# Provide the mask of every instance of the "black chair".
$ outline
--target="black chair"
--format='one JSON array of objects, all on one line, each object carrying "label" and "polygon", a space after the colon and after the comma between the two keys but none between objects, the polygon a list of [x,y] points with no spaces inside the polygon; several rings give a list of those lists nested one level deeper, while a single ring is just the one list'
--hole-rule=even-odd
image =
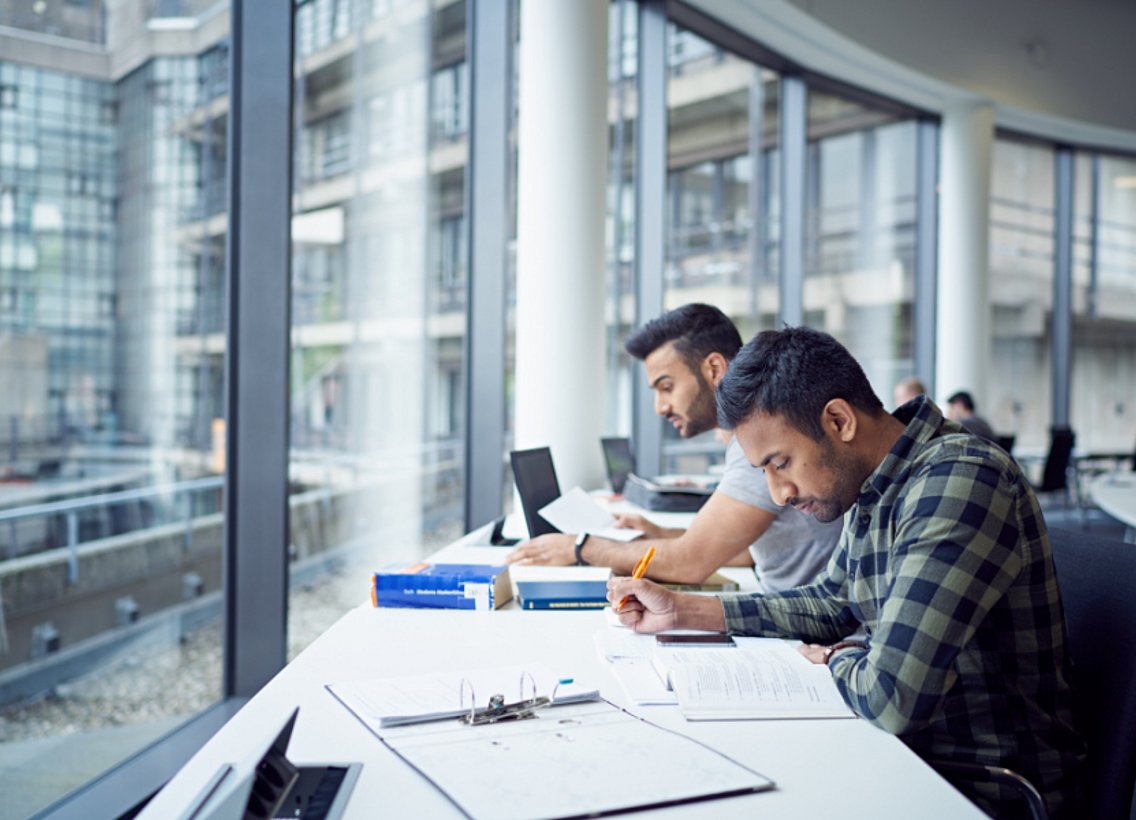
[{"label": "black chair", "polygon": [[1008,435],[996,435],[995,439],[995,443],[1007,453],[1012,454],[1013,447],[1016,441],[1016,434],[1010,434]]},{"label": "black chair", "polygon": [[1075,443],[1075,435],[1069,427],[1050,427],[1050,446],[1045,462],[1040,483],[1035,488],[1038,493],[1054,493],[1060,491],[1068,507],[1070,492],[1069,472],[1072,460],[1072,453]]},{"label": "black chair", "polygon": [[[1080,532],[1053,529],[1049,531],[1058,583],[1063,599],[1069,652],[1073,665],[1074,723],[1088,746],[1079,802],[1066,808],[1066,817],[1100,820],[1136,820],[1136,650],[1136,601],[1130,589],[1136,577],[1136,545],[1099,538]],[[1048,818],[1043,801],[1031,783],[1010,769],[929,760],[933,767],[966,794],[974,782],[997,782],[1016,788],[1028,815],[1035,820]]]},{"label": "black chair", "polygon": [[1088,756],[1084,774],[1083,805],[1075,807],[1075,816],[1105,820],[1136,820],[1136,650],[1136,596],[1132,595],[1136,576],[1136,545],[1099,538],[1084,533],[1053,529],[1050,534],[1058,582],[1062,595],[1068,632],[1069,651],[1074,665],[1075,722],[1087,744]]}]

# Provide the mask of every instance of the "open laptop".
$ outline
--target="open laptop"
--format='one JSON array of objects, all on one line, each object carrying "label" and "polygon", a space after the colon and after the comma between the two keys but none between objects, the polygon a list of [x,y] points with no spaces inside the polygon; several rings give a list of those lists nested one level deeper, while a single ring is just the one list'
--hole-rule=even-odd
[{"label": "open laptop", "polygon": [[634,456],[632,452],[630,439],[625,437],[603,437],[601,441],[607,474],[613,493],[622,494],[628,475],[635,470]]},{"label": "open laptop", "polygon": [[530,538],[547,533],[559,532],[559,530],[543,518],[538,511],[561,496],[561,494],[549,447],[511,451],[510,456],[514,477]]}]

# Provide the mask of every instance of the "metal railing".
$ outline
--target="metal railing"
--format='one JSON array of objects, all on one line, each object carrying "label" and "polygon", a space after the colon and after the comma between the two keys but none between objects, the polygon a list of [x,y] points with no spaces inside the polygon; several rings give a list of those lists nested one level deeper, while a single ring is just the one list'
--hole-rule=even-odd
[{"label": "metal railing", "polygon": [[37,504],[0,511],[0,529],[6,524],[9,534],[6,555],[7,559],[15,559],[20,551],[17,533],[17,521],[39,517],[62,516],[65,522],[66,538],[64,546],[68,549],[68,583],[76,583],[79,573],[78,551],[80,544],[80,513],[87,510],[130,504],[157,497],[186,498],[184,519],[186,547],[192,546],[193,519],[197,513],[194,500],[198,494],[222,489],[225,476],[211,476],[205,478],[141,488],[100,494],[74,499]]}]

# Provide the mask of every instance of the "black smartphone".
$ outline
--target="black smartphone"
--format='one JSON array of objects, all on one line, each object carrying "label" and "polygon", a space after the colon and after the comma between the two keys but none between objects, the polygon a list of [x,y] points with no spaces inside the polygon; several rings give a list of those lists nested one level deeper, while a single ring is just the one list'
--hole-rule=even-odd
[{"label": "black smartphone", "polygon": [[658,646],[671,647],[733,647],[737,644],[730,635],[722,633],[698,634],[669,634],[664,633],[656,635],[656,642]]}]

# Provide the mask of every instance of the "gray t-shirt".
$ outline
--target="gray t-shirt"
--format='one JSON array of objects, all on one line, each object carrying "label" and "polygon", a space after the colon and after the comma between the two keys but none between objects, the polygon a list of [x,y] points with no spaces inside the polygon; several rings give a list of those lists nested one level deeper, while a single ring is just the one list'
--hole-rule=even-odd
[{"label": "gray t-shirt", "polygon": [[763,592],[774,592],[811,582],[828,561],[839,539],[843,526],[843,517],[828,523],[820,523],[815,517],[788,506],[779,506],[773,501],[763,471],[749,464],[739,443],[734,437],[727,446],[724,473],[717,490],[734,499],[774,514],[775,518],[770,526],[749,548],[754,561],[758,582]]}]

